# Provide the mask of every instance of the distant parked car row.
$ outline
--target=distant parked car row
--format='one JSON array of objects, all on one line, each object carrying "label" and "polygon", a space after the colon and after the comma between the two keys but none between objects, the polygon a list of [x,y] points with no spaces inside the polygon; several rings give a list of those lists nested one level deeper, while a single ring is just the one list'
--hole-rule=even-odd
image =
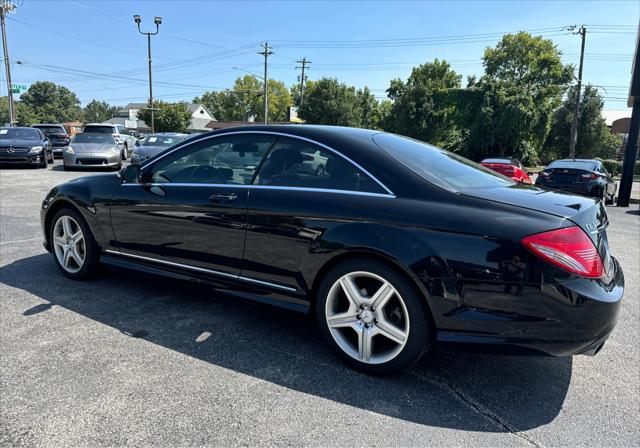
[{"label": "distant parked car row", "polygon": [[[611,205],[614,201],[617,185],[610,173],[609,174],[601,161],[590,159],[565,159],[552,162],[536,178],[535,185],[546,188],[564,191],[569,193],[598,198]],[[525,184],[532,184],[530,177],[519,160],[510,158],[488,158],[481,161],[481,165],[506,176],[517,182]]]}]

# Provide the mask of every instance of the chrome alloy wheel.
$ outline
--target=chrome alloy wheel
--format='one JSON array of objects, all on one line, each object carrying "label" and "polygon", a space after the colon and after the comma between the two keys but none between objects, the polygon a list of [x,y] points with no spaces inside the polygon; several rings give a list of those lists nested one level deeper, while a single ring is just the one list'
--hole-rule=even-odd
[{"label": "chrome alloy wheel", "polygon": [[56,257],[58,261],[65,271],[72,273],[76,273],[83,267],[86,256],[86,245],[84,236],[81,228],[77,222],[71,217],[67,215],[62,215],[56,222],[53,229],[52,240]]},{"label": "chrome alloy wheel", "polygon": [[390,282],[378,275],[363,271],[349,273],[338,279],[329,290],[325,308],[325,317],[331,335],[342,351],[358,361],[369,364],[380,364],[394,359],[405,347],[409,334],[409,318],[407,308],[402,297]]}]

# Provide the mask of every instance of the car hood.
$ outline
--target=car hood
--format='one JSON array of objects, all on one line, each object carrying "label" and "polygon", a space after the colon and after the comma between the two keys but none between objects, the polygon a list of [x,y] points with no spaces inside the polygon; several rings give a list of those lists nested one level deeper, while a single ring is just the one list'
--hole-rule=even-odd
[{"label": "car hood", "polygon": [[72,147],[75,153],[85,153],[92,152],[90,153],[102,152],[106,152],[112,149],[118,149],[115,144],[81,143],[72,143]]},{"label": "car hood", "polygon": [[140,155],[149,157],[154,156],[159,153],[169,148],[168,147],[144,145],[145,146],[139,146],[135,147],[134,152]]},{"label": "car hood", "polygon": [[5,147],[25,147],[42,146],[45,142],[38,140],[33,140],[11,139],[0,139],[0,146]]},{"label": "car hood", "polygon": [[467,190],[460,192],[464,195],[543,212],[569,219],[593,207],[597,201],[591,198],[584,197],[555,191],[546,190],[538,187],[519,184],[507,187]]}]

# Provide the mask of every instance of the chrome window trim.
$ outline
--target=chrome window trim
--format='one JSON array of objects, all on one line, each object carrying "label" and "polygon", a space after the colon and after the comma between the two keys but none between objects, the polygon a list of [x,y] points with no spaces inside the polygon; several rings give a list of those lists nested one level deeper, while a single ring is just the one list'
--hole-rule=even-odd
[{"label": "chrome window trim", "polygon": [[350,190],[341,190],[327,189],[308,187],[295,187],[279,186],[257,185],[227,184],[192,183],[151,183],[145,184],[135,183],[123,183],[122,186],[131,187],[137,186],[150,187],[204,187],[227,188],[252,189],[274,190],[295,191],[341,194],[361,196],[388,198],[394,198],[397,196],[383,193],[362,192]]},{"label": "chrome window trim", "polygon": [[[343,154],[339,151],[324,144],[308,138],[281,132],[257,130],[259,131],[242,131],[228,132],[215,135],[208,135],[204,137],[190,140],[155,159],[149,159],[140,165],[141,172],[148,166],[153,164],[176,151],[183,149],[189,145],[204,141],[208,139],[213,139],[233,135],[251,134],[256,135],[260,134],[267,135],[272,135],[305,141],[321,147],[333,153],[347,161],[353,165],[365,174],[391,196],[396,196],[389,188],[359,164]],[[347,192],[352,190],[343,190]],[[382,193],[373,193],[379,195]]]},{"label": "chrome window trim", "polygon": [[214,275],[241,281],[258,284],[275,288],[291,292],[297,292],[297,289],[290,287],[269,282],[223,272],[210,269],[163,260],[155,258],[142,256],[114,250],[106,249],[104,252],[108,254],[119,255],[136,259],[144,260],[181,268]]}]

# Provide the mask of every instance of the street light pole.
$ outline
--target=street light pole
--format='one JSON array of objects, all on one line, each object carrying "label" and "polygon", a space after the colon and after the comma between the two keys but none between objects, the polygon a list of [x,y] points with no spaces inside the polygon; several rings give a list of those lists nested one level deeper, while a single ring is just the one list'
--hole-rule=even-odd
[{"label": "street light pole", "polygon": [[149,107],[151,114],[151,133],[155,133],[154,114],[153,100],[152,79],[152,68],[151,45],[151,36],[158,34],[159,30],[159,26],[162,22],[162,18],[156,16],[154,19],[154,23],[156,26],[155,32],[142,32],[140,27],[141,19],[140,15],[134,15],[134,20],[137,26],[139,33],[147,36],[148,50],[148,64],[149,86]]}]

